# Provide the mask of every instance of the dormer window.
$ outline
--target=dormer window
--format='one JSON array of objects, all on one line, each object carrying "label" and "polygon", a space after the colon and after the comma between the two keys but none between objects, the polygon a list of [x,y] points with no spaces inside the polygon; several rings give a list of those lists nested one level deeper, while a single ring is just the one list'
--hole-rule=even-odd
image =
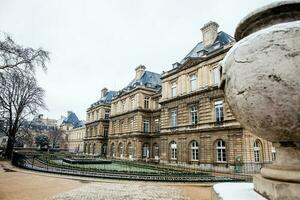
[{"label": "dormer window", "polygon": [[220,43],[217,43],[217,44],[213,46],[214,51],[215,50],[219,48],[220,48]]}]

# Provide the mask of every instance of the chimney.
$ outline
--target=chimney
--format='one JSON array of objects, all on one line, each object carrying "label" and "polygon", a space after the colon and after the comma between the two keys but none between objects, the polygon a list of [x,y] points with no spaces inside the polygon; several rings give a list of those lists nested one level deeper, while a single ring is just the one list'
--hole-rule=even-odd
[{"label": "chimney", "polygon": [[217,36],[218,30],[219,25],[215,22],[211,21],[207,23],[201,28],[201,29],[203,37],[203,41],[204,47],[207,47],[213,44]]},{"label": "chimney", "polygon": [[145,66],[141,65],[140,65],[134,70],[136,71],[136,75],[135,79],[140,79],[144,73],[144,72],[146,68]]},{"label": "chimney", "polygon": [[70,114],[71,116],[72,111],[67,111],[67,118]]},{"label": "chimney", "polygon": [[105,96],[107,93],[108,89],[104,87],[101,91],[101,98]]}]

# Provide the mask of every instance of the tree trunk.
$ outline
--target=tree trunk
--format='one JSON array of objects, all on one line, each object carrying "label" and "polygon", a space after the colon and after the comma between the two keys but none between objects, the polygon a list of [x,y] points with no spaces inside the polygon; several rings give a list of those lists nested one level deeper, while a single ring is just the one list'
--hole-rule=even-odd
[{"label": "tree trunk", "polygon": [[12,158],[12,154],[14,145],[14,139],[12,137],[8,137],[7,147],[6,148],[5,152],[5,156],[7,159],[11,159]]}]

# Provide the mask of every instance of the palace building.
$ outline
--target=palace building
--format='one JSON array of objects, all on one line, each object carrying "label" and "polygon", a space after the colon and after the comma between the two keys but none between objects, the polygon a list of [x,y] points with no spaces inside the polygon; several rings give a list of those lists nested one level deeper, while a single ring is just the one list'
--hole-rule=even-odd
[{"label": "palace building", "polygon": [[[159,74],[145,70],[145,66],[140,65],[135,69],[136,73],[135,78],[113,98],[111,108],[109,143],[109,154],[111,157],[122,158],[126,158],[132,160],[137,160],[155,157],[155,152],[152,152],[152,146],[159,143],[159,135],[160,113],[159,99],[161,95],[161,77]],[[156,156],[160,156],[158,152]]]},{"label": "palace building", "polygon": [[87,110],[86,128],[85,137],[83,138],[84,144],[84,153],[90,154],[106,156],[107,152],[107,147],[109,128],[109,121],[110,113],[111,101],[113,97],[117,93],[114,91],[110,91],[106,88],[101,89],[101,96],[99,100],[91,105]]},{"label": "palace building", "polygon": [[223,91],[218,88],[221,77],[220,63],[235,42],[234,38],[222,31],[218,31],[218,24],[210,21],[201,28],[203,38],[181,61],[174,63],[172,69],[161,74],[147,71],[145,66],[141,65],[135,69],[135,76],[131,82],[121,90],[117,92],[112,91],[108,92],[105,87],[102,91],[101,99],[88,108],[87,113],[86,134],[84,140],[84,153],[102,155],[117,159],[142,160],[149,162],[158,162],[170,164],[192,164],[204,169],[210,169],[222,166],[231,170],[238,164],[246,165],[254,163],[259,170],[261,163],[271,162],[275,157],[275,150],[271,143],[255,136],[243,128],[233,115],[225,100]]}]

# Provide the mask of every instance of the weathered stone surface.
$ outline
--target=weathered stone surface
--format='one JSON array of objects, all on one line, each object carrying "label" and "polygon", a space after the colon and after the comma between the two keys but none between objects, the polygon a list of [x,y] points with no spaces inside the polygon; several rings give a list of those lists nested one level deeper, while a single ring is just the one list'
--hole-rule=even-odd
[{"label": "weathered stone surface", "polygon": [[276,200],[299,200],[300,198],[300,184],[298,183],[294,183],[278,181],[267,179],[263,177],[260,175],[255,175],[253,179],[254,183],[255,181],[254,189],[261,194],[269,199]]},{"label": "weathered stone surface", "polygon": [[250,35],[237,43],[228,53],[223,62],[223,78],[225,81],[225,91],[227,100],[232,110],[239,122],[248,128],[255,134],[270,141],[279,142],[300,141],[300,69],[300,21],[279,24],[256,32]]}]

